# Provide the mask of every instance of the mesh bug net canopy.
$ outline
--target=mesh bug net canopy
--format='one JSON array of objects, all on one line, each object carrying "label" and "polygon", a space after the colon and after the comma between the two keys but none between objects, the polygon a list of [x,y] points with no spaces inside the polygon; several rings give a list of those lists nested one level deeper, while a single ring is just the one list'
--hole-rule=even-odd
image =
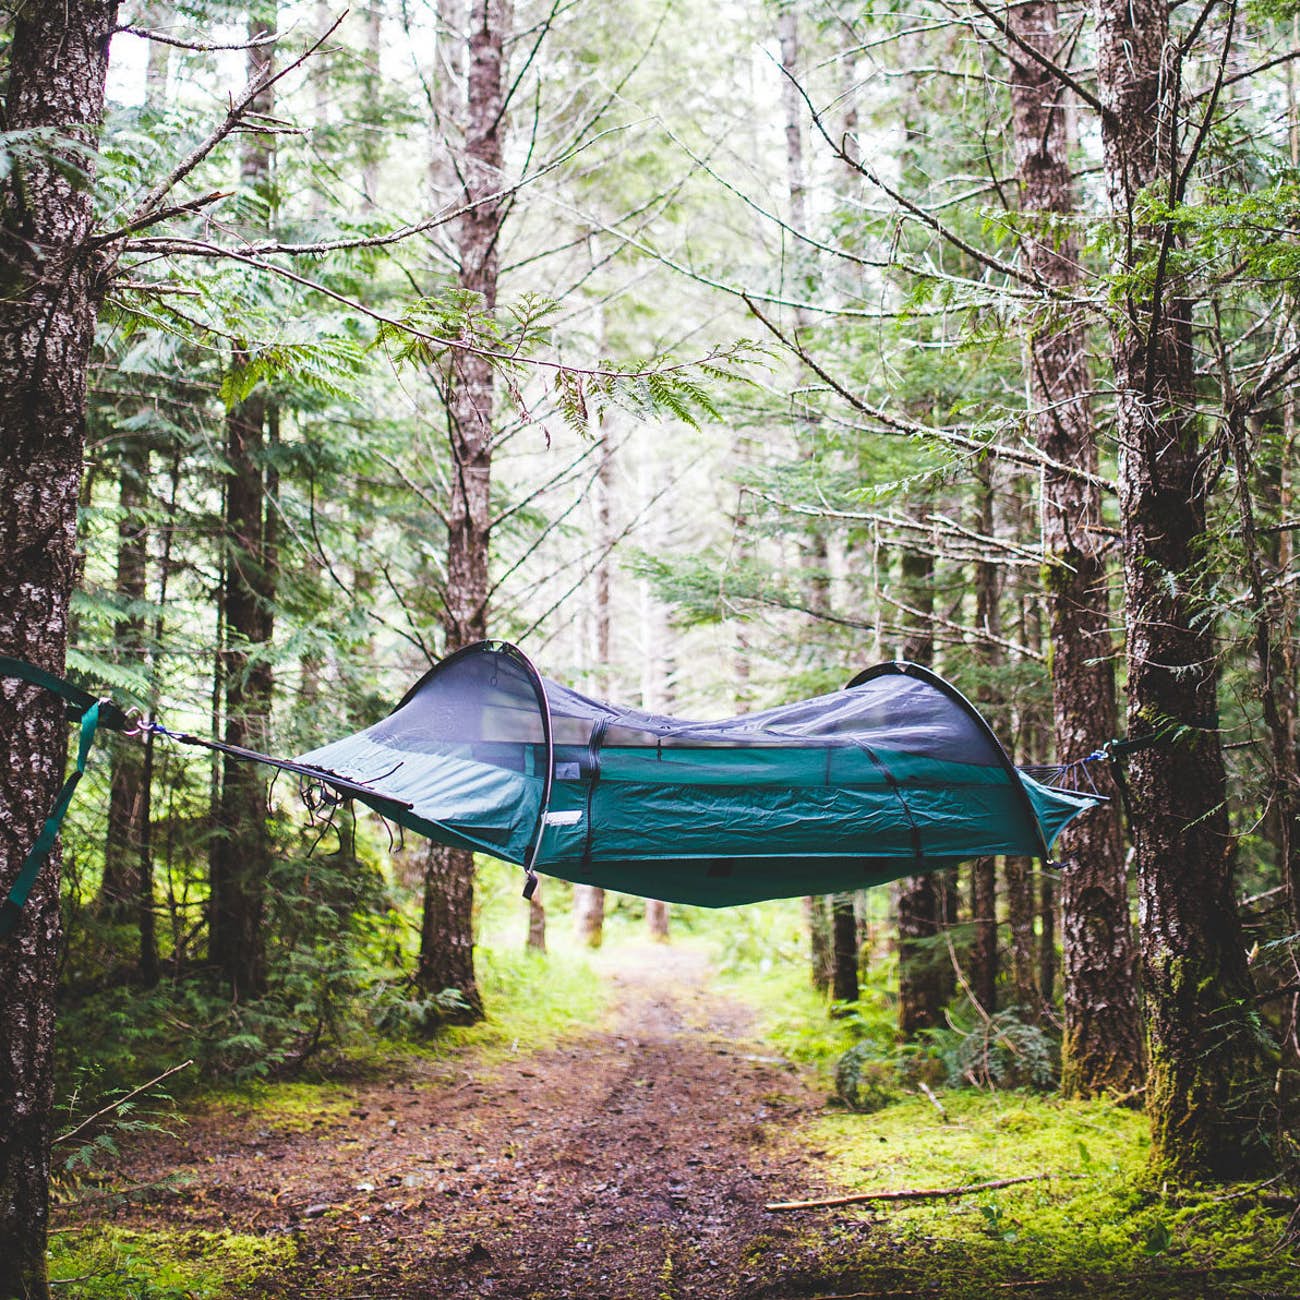
[{"label": "mesh bug net canopy", "polygon": [[366,788],[362,800],[409,828],[447,845],[483,852],[550,876],[661,900],[719,907],[773,898],[856,889],[990,854],[1046,856],[1061,828],[1096,800],[1041,784],[1017,769],[977,710],[943,679],[913,664],[886,663],[859,674],[843,691],[712,723],[688,721],[608,704],[542,677],[519,649],[504,642],[481,642],[449,656],[422,678],[388,717],[368,729],[302,755],[298,762]]}]

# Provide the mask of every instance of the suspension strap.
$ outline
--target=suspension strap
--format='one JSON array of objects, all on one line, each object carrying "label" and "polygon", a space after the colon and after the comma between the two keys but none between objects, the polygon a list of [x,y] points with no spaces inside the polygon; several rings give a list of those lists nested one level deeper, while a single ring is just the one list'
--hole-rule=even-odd
[{"label": "suspension strap", "polygon": [[[101,717],[101,702],[92,700],[80,717],[80,737],[75,768],[65,781],[38,837],[22,864],[6,899],[0,907],[0,938],[6,936],[15,928],[27,899],[54,844],[76,788],[84,772],[87,760]],[[46,687],[63,696],[64,691],[51,687]]]},{"label": "suspension strap", "polygon": [[248,749],[171,730],[156,721],[135,724],[115,702],[97,697],[72,683],[23,660],[0,655],[0,678],[13,678],[45,690],[65,701],[69,720],[80,723],[81,731],[76,766],[65,782],[37,840],[24,861],[6,899],[0,906],[0,939],[12,932],[44,863],[53,846],[86,763],[97,728],[102,727],[136,736],[149,733],[291,772],[303,778],[320,782],[348,797],[361,797],[383,814],[393,816],[410,810],[413,804],[378,793],[361,783],[351,781],[319,768],[269,756]]},{"label": "suspension strap", "polygon": [[101,699],[68,681],[23,660],[0,655],[0,676],[20,680],[39,687],[61,698],[66,702],[69,721],[80,721],[93,704],[100,704],[98,725],[111,730],[126,731],[131,727],[131,721],[123,710],[111,700]]}]

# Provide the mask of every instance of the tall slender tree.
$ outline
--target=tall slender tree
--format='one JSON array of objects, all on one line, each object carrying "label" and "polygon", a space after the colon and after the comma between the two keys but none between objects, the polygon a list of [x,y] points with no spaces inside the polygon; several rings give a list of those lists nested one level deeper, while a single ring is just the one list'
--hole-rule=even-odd
[{"label": "tall slender tree", "polygon": [[[266,752],[273,699],[273,676],[270,658],[277,573],[275,471],[268,455],[268,442],[275,442],[279,414],[261,386],[229,408],[226,419],[225,538],[221,664],[225,710],[225,743]],[[228,756],[222,766],[217,821],[210,862],[209,955],[238,996],[254,996],[265,990],[267,973],[263,917],[272,850],[267,820],[267,782],[260,767]],[[247,64],[250,83],[263,83],[250,105],[255,120],[242,139],[240,179],[257,210],[269,214],[274,210],[274,135],[256,126],[273,112],[273,43],[263,39],[276,29],[276,0],[259,0],[249,10]],[[237,368],[250,362],[246,347],[235,347],[230,363]]]},{"label": "tall slender tree", "polygon": [[[464,210],[456,224],[457,282],[477,313],[490,316],[497,304],[502,229],[509,208],[502,193],[503,142],[506,129],[506,46],[510,5],[504,0],[474,0],[469,4],[464,98],[456,97],[464,139],[458,164]],[[449,652],[487,636],[495,373],[490,360],[480,353],[457,349],[449,357],[446,381],[448,428],[451,461],[446,592],[444,616],[445,649]],[[429,993],[452,987],[461,991],[464,1020],[481,1017],[482,1007],[473,967],[473,854],[459,849],[434,849],[428,859],[418,981]],[[453,8],[444,1],[442,31],[452,36],[458,30]]]},{"label": "tall slender tree", "polygon": [[[943,880],[936,872],[905,877],[898,882],[896,898],[899,959],[899,1033],[908,1040],[921,1030],[940,1026],[948,993],[948,954],[937,951],[944,918]],[[934,657],[934,628],[929,616],[934,606],[934,555],[919,551],[904,551],[901,558],[903,603],[907,611],[904,616],[908,629],[900,647],[900,658],[930,667]]]},{"label": "tall slender tree", "polygon": [[[117,20],[117,1],[68,0],[56,5],[20,5],[12,18],[5,103],[5,128],[20,153],[0,187],[0,468],[0,649],[59,675],[64,670],[70,600],[77,574],[76,519],[82,474],[86,380],[105,266],[90,243],[95,146],[103,113],[110,38]],[[49,1296],[46,1266],[56,964],[60,940],[59,859],[56,851],[38,879],[14,933],[0,944],[0,981],[5,1005],[0,1027],[0,1296],[44,1300]],[[0,889],[7,893],[36,839],[63,777],[68,738],[62,702],[45,692],[8,680],[0,681],[0,728],[7,740],[0,764]]]}]

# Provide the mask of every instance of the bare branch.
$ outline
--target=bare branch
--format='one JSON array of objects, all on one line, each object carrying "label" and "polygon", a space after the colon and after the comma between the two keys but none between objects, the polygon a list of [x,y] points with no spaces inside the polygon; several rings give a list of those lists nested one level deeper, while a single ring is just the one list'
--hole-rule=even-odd
[{"label": "bare branch", "polygon": [[715,349],[694,360],[671,363],[658,368],[624,371],[600,367],[581,366],[559,361],[528,357],[479,346],[460,339],[435,335],[377,310],[287,268],[229,248],[196,239],[140,240],[142,250],[169,254],[207,256],[227,259],[280,277],[339,303],[368,318],[414,338],[456,351],[480,356],[509,365],[530,367],[594,378],[624,381],[680,372],[724,359],[727,349]]},{"label": "bare branch", "polygon": [[119,1110],[138,1096],[159,1084],[164,1080],[193,1064],[193,1060],[189,1059],[182,1063],[171,1067],[155,1077],[133,1089],[123,1096],[113,1101],[85,1119],[74,1128],[53,1138],[52,1145],[72,1141],[105,1116]]},{"label": "bare branch", "polygon": [[910,1189],[856,1194],[802,1201],[767,1203],[764,1208],[771,1213],[809,1208],[824,1208],[879,1201],[899,1201],[944,1198],[955,1198],[977,1193],[1050,1178],[1049,1174],[1036,1174],[941,1189]]},{"label": "bare branch", "polygon": [[[954,247],[967,254],[982,266],[1029,286],[1045,296],[1061,297],[1065,292],[1043,281],[1038,275],[1002,261],[964,239],[941,222],[929,211],[906,197],[887,183],[871,168],[846,147],[842,139],[839,143],[833,139],[806,91],[796,79],[789,78],[807,107],[812,121],[821,136],[838,158],[869,181],[900,206]],[[782,66],[782,75],[790,77]]]},{"label": "bare branch", "polygon": [[127,237],[141,230],[178,216],[192,213],[231,196],[234,191],[214,191],[206,195],[141,216],[116,230],[92,237],[88,242],[91,247],[100,247]]},{"label": "bare branch", "polygon": [[339,27],[349,12],[344,10],[324,32],[300,55],[277,72],[269,64],[264,72],[251,79],[237,97],[231,101],[225,119],[177,165],[151,189],[131,217],[131,223],[137,222],[155,209],[165,196],[219,145],[243,119],[253,102],[261,93],[307,61]]},{"label": "bare branch", "polygon": [[1038,470],[1050,468],[1066,476],[1095,486],[1104,491],[1113,492],[1115,487],[1105,479],[1048,457],[1036,448],[1019,449],[972,436],[957,429],[926,425],[899,416],[871,404],[839,383],[813,356],[795,342],[773,321],[759,310],[748,296],[742,295],[753,314],[816,375],[833,391],[856,409],[884,426],[883,432],[916,437],[944,443],[977,454],[991,456]]},{"label": "bare branch", "polygon": [[208,52],[231,51],[254,49],[273,44],[287,33],[277,32],[265,33],[249,40],[227,43],[214,43],[191,41],[166,35],[160,32],[129,25],[115,27],[112,34],[127,34],[160,44],[195,52]]},{"label": "bare branch", "polygon": [[1072,75],[1070,71],[1062,67],[1022,38],[1007,22],[995,13],[981,0],[970,0],[976,9],[993,23],[998,30],[1021,50],[1071,90],[1084,102],[1100,114],[1105,112],[1102,102]]}]

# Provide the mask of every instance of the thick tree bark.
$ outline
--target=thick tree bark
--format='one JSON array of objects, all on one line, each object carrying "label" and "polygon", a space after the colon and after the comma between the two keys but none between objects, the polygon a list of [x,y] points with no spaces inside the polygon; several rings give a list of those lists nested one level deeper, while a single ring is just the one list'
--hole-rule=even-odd
[{"label": "thick tree bark", "polygon": [[[491,461],[495,383],[491,361],[475,353],[453,350],[448,372],[448,429],[452,463],[444,627],[447,652],[486,637],[489,575]],[[505,94],[505,42],[508,13],[506,0],[473,0],[469,13],[466,93],[463,102],[464,147],[459,169],[466,208],[455,231],[460,288],[476,296],[478,309],[489,314],[497,305],[500,238],[507,205],[494,195],[501,189]],[[473,968],[473,854],[460,850],[447,850],[440,869],[427,878],[419,980],[423,989],[436,991],[428,979],[460,990],[467,1007],[463,1019],[480,1019],[483,1010]],[[430,907],[440,924],[433,926]]]},{"label": "thick tree bark", "polygon": [[[264,391],[257,390],[229,410],[226,422],[226,455],[229,469],[225,485],[224,641],[222,671],[225,693],[225,743],[267,752],[274,679],[269,657],[277,579],[273,477],[266,455],[267,422],[275,417]],[[265,991],[267,978],[264,921],[266,883],[272,855],[267,816],[267,782],[259,766],[228,757],[223,761],[215,838],[210,856],[209,957],[237,997],[256,997]],[[273,135],[247,134],[240,164],[242,184],[273,204]],[[275,3],[256,5],[247,27],[253,39],[275,30]],[[246,63],[250,80],[265,74],[273,58],[273,44],[250,47]],[[274,109],[270,86],[251,103],[254,115],[270,115]],[[248,357],[236,348],[231,364],[245,364]]]},{"label": "thick tree bark", "polygon": [[[473,977],[473,933],[472,928],[473,894],[472,856],[431,842],[428,846],[425,861],[420,953],[416,974],[416,984],[427,996],[434,997],[450,989],[458,990],[464,1005],[458,1009],[447,1009],[439,1018],[450,1023],[472,1023],[482,1018],[483,1012],[477,984]],[[469,871],[465,867],[463,858],[469,858]]]},{"label": "thick tree bark", "polygon": [[[0,474],[0,650],[60,675],[65,665],[69,602],[76,580],[76,516],[82,470],[86,377],[104,266],[84,247],[93,219],[91,191],[46,157],[19,161],[0,189]],[[0,946],[0,1202],[0,1296],[45,1300],[49,1293],[46,1270],[55,986],[60,938],[58,850],[45,865],[14,931]],[[109,39],[117,18],[117,3],[68,2],[22,6],[12,19],[5,125],[8,131],[46,130],[93,145],[102,116]],[[0,682],[0,731],[6,739],[0,766],[0,895],[6,894],[40,830],[64,776],[68,731],[61,700],[7,679]],[[76,155],[75,165],[86,168],[94,155]]]},{"label": "thick tree bark", "polygon": [[[1227,818],[1225,770],[1217,726],[1217,647],[1195,571],[1206,534],[1207,454],[1200,442],[1196,404],[1191,304],[1175,275],[1177,234],[1144,226],[1134,217],[1140,191],[1186,171],[1177,155],[1178,52],[1163,0],[1097,0],[1097,88],[1103,104],[1103,160],[1110,211],[1118,230],[1118,273],[1125,278],[1125,295],[1111,319],[1124,559],[1130,737],[1166,732],[1167,740],[1132,755],[1129,778],[1135,837],[1150,1060],[1146,1086],[1156,1166],[1186,1177],[1233,1176],[1249,1162],[1258,1126],[1259,1044],[1251,1024],[1252,990],[1232,888],[1233,850]],[[1175,204],[1182,194],[1161,194]]]},{"label": "thick tree bark", "polygon": [[[1138,1012],[1135,950],[1130,920],[1118,799],[1106,772],[1095,776],[1113,802],[1076,821],[1059,841],[1064,949],[1064,1038],[1062,1048],[1062,1088],[1067,1096],[1090,1096],[1104,1091],[1128,1094],[1142,1081],[1143,1055]],[[1100,488],[1049,467],[1043,473],[1042,518],[1051,629],[1054,732],[1058,762],[1079,759],[1117,733],[1117,712]],[[1043,66],[1027,55],[1012,64],[1012,116],[1025,258],[1043,281],[1067,290],[1080,278],[1077,242],[1054,218],[1069,218],[1076,210],[1069,155],[1068,93]],[[1085,323],[1078,314],[1052,312],[1030,337],[1030,378],[1036,441],[1052,462],[1096,474],[1098,461],[1088,397],[1091,388]],[[1008,10],[1007,19],[1021,41],[1053,58],[1061,42],[1055,0],[1034,0]]]}]

